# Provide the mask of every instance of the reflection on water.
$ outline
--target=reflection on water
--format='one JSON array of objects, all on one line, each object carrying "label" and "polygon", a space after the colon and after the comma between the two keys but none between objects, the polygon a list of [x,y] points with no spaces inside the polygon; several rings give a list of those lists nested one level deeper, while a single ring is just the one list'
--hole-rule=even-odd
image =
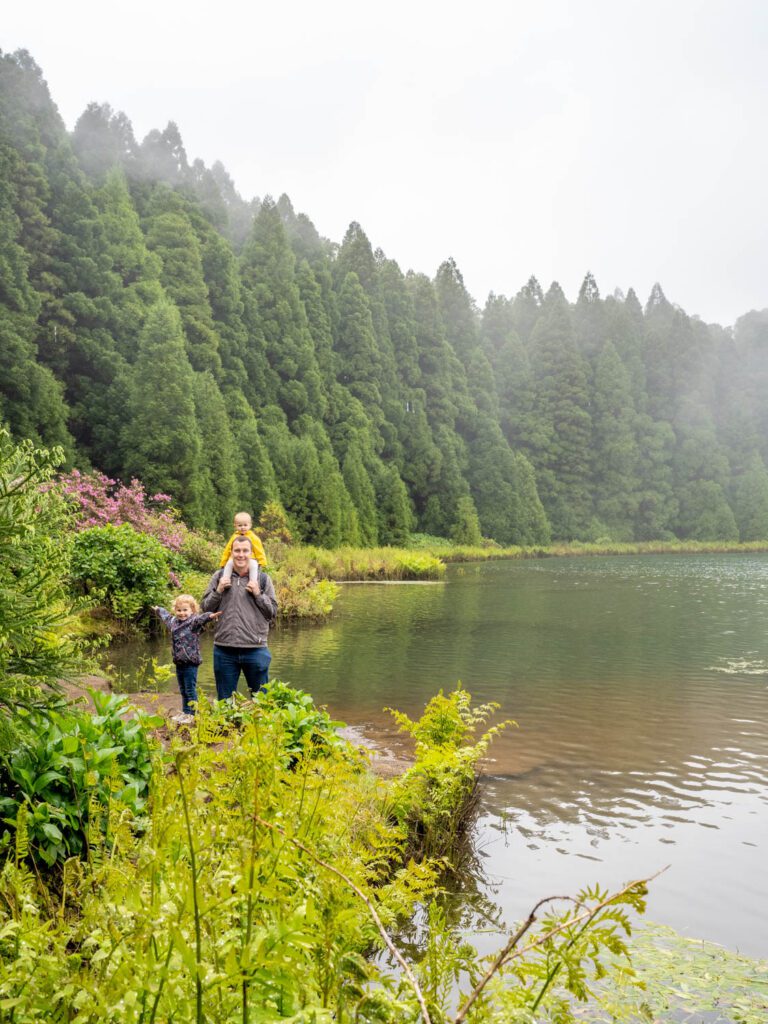
[{"label": "reflection on water", "polygon": [[[557,559],[450,567],[447,583],[427,587],[345,586],[332,623],[321,627],[277,630],[272,643],[273,667],[278,676],[311,691],[338,718],[365,726],[384,746],[400,743],[382,707],[395,706],[414,716],[437,688],[452,688],[460,678],[478,702],[495,700],[520,726],[501,735],[485,768],[479,843],[489,885],[508,922],[525,914],[537,897],[590,884],[617,885],[670,864],[670,870],[652,886],[649,914],[687,934],[708,938],[753,955],[768,956],[768,887],[762,865],[768,846],[768,679],[768,555],[747,556],[664,556]],[[209,650],[200,681],[212,687]],[[165,640],[153,650],[167,660]]]}]

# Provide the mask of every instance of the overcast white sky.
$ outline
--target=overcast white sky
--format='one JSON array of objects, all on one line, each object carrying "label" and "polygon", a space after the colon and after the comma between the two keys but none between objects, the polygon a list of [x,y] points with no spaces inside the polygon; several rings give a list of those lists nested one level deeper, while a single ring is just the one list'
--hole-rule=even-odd
[{"label": "overcast white sky", "polygon": [[768,307],[768,4],[763,0],[467,0],[455,8],[444,0],[392,0],[376,5],[350,0],[250,0],[134,0],[130,3],[19,1],[3,4],[0,49],[27,48],[42,68],[54,100],[70,130],[89,101],[107,102],[130,117],[138,138],[175,119],[190,158],[224,162],[243,197],[287,194],[326,237],[340,241],[350,220],[359,220],[372,242],[406,268],[433,274],[442,259],[454,256],[475,299],[482,305],[489,291],[511,295],[534,273],[545,287],[555,278],[573,300],[586,270],[594,272],[602,293],[634,286],[643,302],[655,280],[686,312],[728,325],[748,309]]}]

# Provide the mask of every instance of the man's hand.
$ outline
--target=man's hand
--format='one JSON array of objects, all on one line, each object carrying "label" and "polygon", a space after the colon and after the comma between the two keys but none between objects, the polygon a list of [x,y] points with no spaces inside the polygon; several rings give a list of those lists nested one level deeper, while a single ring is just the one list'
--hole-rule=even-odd
[{"label": "man's hand", "polygon": [[227,589],[231,587],[231,579],[225,579],[222,577],[217,585],[216,590],[220,595]]},{"label": "man's hand", "polygon": [[250,580],[246,586],[246,590],[250,591],[254,596],[256,596],[261,593],[259,586],[257,581]]}]

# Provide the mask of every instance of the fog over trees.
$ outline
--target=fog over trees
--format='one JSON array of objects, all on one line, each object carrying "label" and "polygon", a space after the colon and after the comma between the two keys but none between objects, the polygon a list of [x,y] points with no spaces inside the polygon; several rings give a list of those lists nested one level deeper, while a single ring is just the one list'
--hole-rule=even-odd
[{"label": "fog over trees", "polygon": [[16,437],[64,446],[71,464],[145,482],[149,490],[171,493],[192,525],[224,530],[239,506],[257,514],[270,497],[282,501],[301,539],[322,545],[400,543],[414,530],[464,539],[478,530],[502,543],[541,544],[553,539],[760,539],[768,537],[768,405],[768,310],[748,312],[730,330],[689,317],[655,286],[643,307],[634,291],[603,296],[589,273],[573,303],[555,282],[545,288],[533,277],[510,297],[492,294],[478,309],[452,258],[431,277],[402,269],[353,222],[340,244],[320,237],[308,216],[294,210],[287,196],[245,201],[221,164],[190,163],[174,123],[138,142],[126,115],[92,103],[68,134],[34,60],[24,51],[0,57],[0,418]]}]

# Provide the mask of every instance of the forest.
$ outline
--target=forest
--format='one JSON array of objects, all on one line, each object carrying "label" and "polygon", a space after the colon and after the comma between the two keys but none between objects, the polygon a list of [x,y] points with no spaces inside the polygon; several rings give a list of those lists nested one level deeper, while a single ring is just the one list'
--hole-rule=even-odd
[{"label": "forest", "polygon": [[768,412],[760,398],[768,381],[768,310],[746,312],[732,329],[706,324],[669,301],[657,283],[643,306],[632,289],[603,296],[590,272],[572,303],[555,281],[545,289],[533,276],[510,297],[491,293],[481,310],[468,292],[456,261],[446,258],[433,277],[402,267],[374,245],[354,220],[340,243],[325,239],[287,197],[243,200],[223,165],[189,160],[174,122],[138,141],[126,114],[92,102],[68,133],[37,64],[26,51],[0,55],[0,419],[15,439],[64,448],[67,465],[126,481],[140,477],[148,492],[168,495],[194,529],[226,530],[238,506],[257,516],[269,500],[281,502],[298,539],[321,546],[403,544],[413,531],[470,542],[486,536],[502,544],[670,539],[751,541],[768,537]]}]

